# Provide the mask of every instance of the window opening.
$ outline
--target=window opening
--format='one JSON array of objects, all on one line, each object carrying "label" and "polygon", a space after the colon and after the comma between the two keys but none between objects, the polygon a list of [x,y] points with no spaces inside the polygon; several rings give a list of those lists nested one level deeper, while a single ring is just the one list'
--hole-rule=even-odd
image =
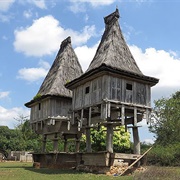
[{"label": "window opening", "polygon": [[126,88],[127,90],[131,90],[132,92],[132,84],[127,83],[126,86]]},{"label": "window opening", "polygon": [[38,109],[41,110],[41,103],[39,103]]},{"label": "window opening", "polygon": [[90,87],[89,86],[85,88],[85,94],[88,94],[90,91]]}]

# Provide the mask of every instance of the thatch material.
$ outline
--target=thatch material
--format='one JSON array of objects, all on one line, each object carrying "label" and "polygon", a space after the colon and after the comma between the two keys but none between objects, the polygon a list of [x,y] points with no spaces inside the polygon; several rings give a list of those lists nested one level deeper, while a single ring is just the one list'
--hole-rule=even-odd
[{"label": "thatch material", "polygon": [[57,96],[68,97],[72,97],[72,92],[69,90],[65,88],[64,84],[65,84],[80,76],[83,72],[80,64],[71,44],[71,39],[72,38],[68,37],[61,44],[60,49],[57,55],[53,64],[43,82],[37,94],[41,94],[41,97],[46,96]]},{"label": "thatch material", "polygon": [[105,24],[105,30],[95,55],[86,72],[80,77],[76,79],[65,85],[68,89],[73,89],[73,86],[78,86],[79,82],[83,80],[85,82],[86,78],[91,77],[98,73],[102,72],[110,72],[118,74],[135,79],[139,80],[144,81],[152,86],[154,86],[159,80],[155,78],[143,75],[143,74],[140,70],[127,45],[125,41],[118,22],[119,16],[119,12],[117,8],[116,11],[109,15],[104,18]]},{"label": "thatch material", "polygon": [[136,74],[141,74],[142,76],[142,73],[136,63],[125,41],[118,22],[119,14],[119,12],[117,8],[116,11],[108,16],[104,18],[105,24],[106,25],[105,30],[98,48],[94,57],[87,71],[86,72],[101,66],[103,64],[104,64],[109,67],[129,72]]}]

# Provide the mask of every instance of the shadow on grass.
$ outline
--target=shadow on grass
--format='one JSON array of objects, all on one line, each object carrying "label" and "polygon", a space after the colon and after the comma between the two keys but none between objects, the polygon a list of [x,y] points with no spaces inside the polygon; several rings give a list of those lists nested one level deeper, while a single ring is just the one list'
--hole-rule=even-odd
[{"label": "shadow on grass", "polygon": [[45,174],[84,174],[84,172],[77,171],[73,169],[66,170],[62,169],[56,169],[42,168],[38,169],[31,167],[24,167],[25,170],[31,171],[36,173]]}]

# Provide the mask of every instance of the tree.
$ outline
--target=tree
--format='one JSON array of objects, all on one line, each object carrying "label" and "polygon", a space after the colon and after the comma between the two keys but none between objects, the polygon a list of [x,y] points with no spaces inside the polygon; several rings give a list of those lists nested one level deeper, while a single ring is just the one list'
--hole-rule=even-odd
[{"label": "tree", "polygon": [[169,98],[163,98],[156,101],[155,100],[155,104],[153,116],[153,122],[151,128],[150,126],[150,131],[156,134],[156,143],[163,145],[173,144],[175,143],[179,143],[180,137],[180,91],[178,91]]},{"label": "tree", "polygon": [[[113,140],[113,148],[115,152],[124,152],[130,149],[130,136],[129,132],[126,132],[124,126],[119,126],[114,129]],[[94,129],[91,130],[91,137],[92,149],[95,151],[105,151],[106,149],[106,127],[102,126],[100,128]],[[82,145],[85,149],[85,146],[86,138],[84,134],[82,137]]]}]

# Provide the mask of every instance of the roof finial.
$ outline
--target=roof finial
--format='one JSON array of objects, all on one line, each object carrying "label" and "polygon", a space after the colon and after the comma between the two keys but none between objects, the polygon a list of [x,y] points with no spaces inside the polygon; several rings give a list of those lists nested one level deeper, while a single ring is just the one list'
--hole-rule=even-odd
[{"label": "roof finial", "polygon": [[68,37],[64,40],[62,42],[60,46],[60,48],[65,48],[63,47],[67,46],[67,44],[71,43],[71,37],[70,36]]},{"label": "roof finial", "polygon": [[116,7],[116,11],[105,17],[104,18],[105,23],[106,25],[111,24],[111,23],[115,18],[116,20],[120,17],[119,12],[119,11]]}]

